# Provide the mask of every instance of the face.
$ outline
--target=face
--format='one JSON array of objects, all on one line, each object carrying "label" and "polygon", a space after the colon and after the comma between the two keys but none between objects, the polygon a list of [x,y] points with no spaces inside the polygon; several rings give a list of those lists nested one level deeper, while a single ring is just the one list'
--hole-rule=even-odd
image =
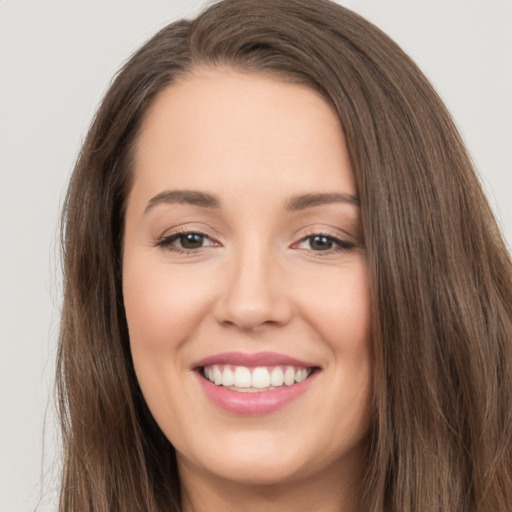
[{"label": "face", "polygon": [[355,181],[340,123],[328,104],[312,90],[255,74],[243,74],[229,69],[199,70],[160,93],[146,116],[136,147],[133,185],[127,201],[123,262],[123,290],[134,366],[143,394],[156,421],[176,449],[181,475],[209,474],[226,480],[250,483],[290,482],[338,471],[352,471],[360,464],[369,422],[371,363],[367,270]]}]

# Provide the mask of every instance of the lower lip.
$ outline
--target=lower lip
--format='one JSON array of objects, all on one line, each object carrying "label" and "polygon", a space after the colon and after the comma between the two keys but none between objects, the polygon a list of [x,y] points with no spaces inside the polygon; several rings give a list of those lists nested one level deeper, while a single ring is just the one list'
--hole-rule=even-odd
[{"label": "lower lip", "polygon": [[224,387],[216,385],[206,379],[198,372],[196,372],[200,383],[205,393],[212,402],[219,407],[231,413],[242,415],[259,415],[271,413],[284,407],[305,393],[317,376],[318,372],[313,373],[304,381],[288,386],[283,386],[273,390],[257,392],[242,392],[234,391]]}]

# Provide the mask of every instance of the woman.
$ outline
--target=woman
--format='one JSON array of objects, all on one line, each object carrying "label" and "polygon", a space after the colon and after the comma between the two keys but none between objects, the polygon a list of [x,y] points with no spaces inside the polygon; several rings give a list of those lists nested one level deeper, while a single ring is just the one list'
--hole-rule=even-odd
[{"label": "woman", "polygon": [[380,31],[352,13],[327,1],[286,0],[274,1],[233,0],[216,3],[193,21],[181,21],[164,28],[128,61],[108,91],[87,138],[69,187],[64,216],[65,292],[58,368],[65,453],[61,510],[239,510],[243,510],[506,511],[512,498],[512,265],[453,122],[430,85],[404,53]]}]

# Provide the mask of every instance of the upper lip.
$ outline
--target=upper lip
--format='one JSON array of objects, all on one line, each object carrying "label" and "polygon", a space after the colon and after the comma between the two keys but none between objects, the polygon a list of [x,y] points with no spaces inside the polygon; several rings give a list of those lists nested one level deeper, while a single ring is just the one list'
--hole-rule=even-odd
[{"label": "upper lip", "polygon": [[257,367],[258,366],[291,366],[304,368],[317,367],[318,365],[308,362],[283,354],[272,352],[259,352],[255,353],[233,352],[225,352],[209,356],[194,362],[190,367],[197,368],[217,364],[229,364],[235,366]]}]

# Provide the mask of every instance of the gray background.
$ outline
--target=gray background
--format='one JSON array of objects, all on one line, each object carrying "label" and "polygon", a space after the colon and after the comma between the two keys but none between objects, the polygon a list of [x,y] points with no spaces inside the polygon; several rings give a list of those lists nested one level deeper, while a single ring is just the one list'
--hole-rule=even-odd
[{"label": "gray background", "polygon": [[[0,512],[19,512],[31,510],[54,511],[58,482],[57,433],[51,396],[60,303],[60,288],[57,227],[59,211],[69,174],[81,143],[99,101],[118,67],[139,45],[170,20],[195,14],[205,2],[161,0],[4,0],[0,2],[0,386]],[[419,64],[443,97],[461,130],[481,174],[482,180],[510,246],[512,239],[512,180],[510,169],[512,158],[512,0],[339,0],[343,4],[359,12],[389,33]]]}]

